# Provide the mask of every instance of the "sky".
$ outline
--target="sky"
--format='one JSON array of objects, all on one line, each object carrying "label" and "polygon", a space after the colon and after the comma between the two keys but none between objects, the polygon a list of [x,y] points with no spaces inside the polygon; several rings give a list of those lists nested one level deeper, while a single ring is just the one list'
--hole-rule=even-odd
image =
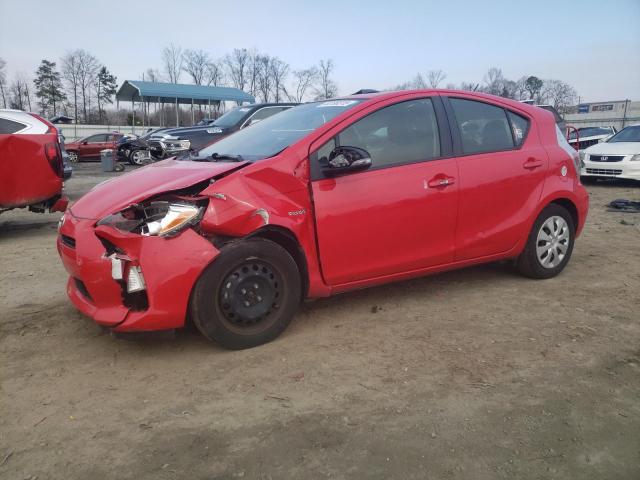
[{"label": "sky", "polygon": [[235,48],[254,48],[284,60],[295,70],[317,64],[321,58],[334,60],[335,66],[334,78],[342,95],[364,88],[386,89],[412,79],[416,74],[441,69],[448,75],[443,83],[481,82],[489,67],[501,68],[505,77],[515,80],[525,75],[560,79],[574,86],[583,102],[629,99],[640,100],[640,0],[546,0],[512,1],[324,0],[309,1],[249,0],[235,1],[173,0],[85,1],[63,0],[0,0],[0,57],[6,61],[9,80],[17,72],[33,73],[43,58],[57,60],[67,51],[80,47],[92,53],[121,81],[140,79],[146,68],[161,68],[161,49],[172,42],[184,48],[203,49],[216,59]]}]

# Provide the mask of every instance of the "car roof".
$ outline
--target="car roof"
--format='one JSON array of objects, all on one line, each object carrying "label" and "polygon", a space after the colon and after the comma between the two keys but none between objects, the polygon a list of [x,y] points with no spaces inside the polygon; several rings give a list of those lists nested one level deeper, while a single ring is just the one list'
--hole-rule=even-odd
[{"label": "car roof", "polygon": [[542,109],[537,106],[506,98],[480,92],[451,89],[419,89],[417,90],[409,90],[389,91],[351,95],[342,97],[338,97],[326,100],[346,100],[350,99],[367,100],[372,99],[379,100],[383,100],[415,94],[424,94],[450,96],[457,96],[462,95],[468,97],[475,97],[479,100],[485,100],[494,103],[502,103],[514,109],[519,110],[526,111],[534,115]]}]

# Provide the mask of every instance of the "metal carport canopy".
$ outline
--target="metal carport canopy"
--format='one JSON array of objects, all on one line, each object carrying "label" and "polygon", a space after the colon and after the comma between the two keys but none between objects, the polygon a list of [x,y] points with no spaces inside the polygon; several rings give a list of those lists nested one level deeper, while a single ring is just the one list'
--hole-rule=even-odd
[{"label": "metal carport canopy", "polygon": [[116,101],[153,101],[171,103],[204,105],[216,101],[231,101],[243,103],[255,103],[255,98],[243,91],[236,88],[226,87],[149,82],[143,81],[125,80],[116,95]]}]

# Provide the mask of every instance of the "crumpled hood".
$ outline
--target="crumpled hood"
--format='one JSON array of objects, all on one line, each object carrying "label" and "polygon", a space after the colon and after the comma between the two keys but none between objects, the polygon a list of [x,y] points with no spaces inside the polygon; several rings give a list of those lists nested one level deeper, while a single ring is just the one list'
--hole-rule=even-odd
[{"label": "crumpled hood", "polygon": [[96,186],[71,206],[70,211],[75,217],[89,219],[100,219],[107,215],[118,211],[129,205],[162,193],[189,187],[199,182],[215,177],[228,171],[240,168],[248,163],[228,162],[204,162],[180,161],[173,159],[169,159],[149,165],[130,173],[106,181]]},{"label": "crumpled hood", "polygon": [[609,143],[605,142],[603,143],[599,143],[586,149],[585,152],[590,155],[631,155],[640,154],[640,142],[617,142]]}]

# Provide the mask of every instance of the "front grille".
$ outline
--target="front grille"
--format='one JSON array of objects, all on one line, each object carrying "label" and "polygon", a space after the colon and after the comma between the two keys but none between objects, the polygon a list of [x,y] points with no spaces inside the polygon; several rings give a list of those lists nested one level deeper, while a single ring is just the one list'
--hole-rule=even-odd
[{"label": "front grille", "polygon": [[614,169],[603,169],[587,168],[586,170],[588,174],[599,175],[611,175],[613,176],[622,174],[622,170]]},{"label": "front grille", "polygon": [[65,245],[70,248],[75,249],[76,245],[76,240],[73,238],[69,236],[62,234],[61,235],[61,242]]},{"label": "front grille", "polygon": [[590,155],[589,158],[590,161],[599,162],[618,162],[623,160],[625,156],[619,156],[599,155]]},{"label": "front grille", "polygon": [[77,278],[74,278],[75,283],[76,287],[84,297],[86,297],[88,300],[93,301],[93,300],[85,285],[82,281]]}]

